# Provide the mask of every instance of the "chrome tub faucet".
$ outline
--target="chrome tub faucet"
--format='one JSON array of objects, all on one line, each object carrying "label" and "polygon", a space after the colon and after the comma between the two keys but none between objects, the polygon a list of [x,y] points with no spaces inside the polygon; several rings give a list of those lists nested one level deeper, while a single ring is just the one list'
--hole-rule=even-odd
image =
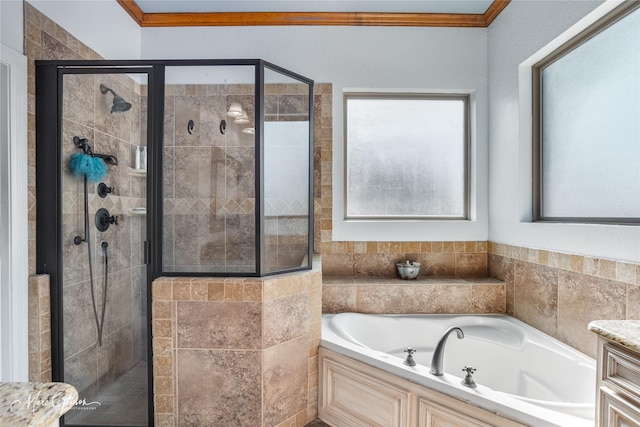
[{"label": "chrome tub faucet", "polygon": [[436,376],[443,376],[443,371],[444,349],[448,337],[452,332],[456,331],[458,339],[464,338],[464,334],[461,328],[457,327],[452,327],[446,330],[438,342],[433,353],[431,365],[430,373]]}]

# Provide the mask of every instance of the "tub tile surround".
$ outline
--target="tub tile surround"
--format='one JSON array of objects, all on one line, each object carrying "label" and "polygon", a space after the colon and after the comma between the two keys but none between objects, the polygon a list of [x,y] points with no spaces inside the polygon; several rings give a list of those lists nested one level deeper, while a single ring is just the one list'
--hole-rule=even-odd
[{"label": "tub tile surround", "polygon": [[415,280],[406,280],[387,278],[329,278],[323,280],[323,313],[349,312],[402,314],[417,313],[421,314],[446,313],[505,313],[505,283],[491,278],[452,278],[419,278]]},{"label": "tub tile surround", "polygon": [[588,324],[594,320],[622,320],[639,318],[640,264],[508,245],[489,242],[488,274],[506,282],[506,312],[579,350],[592,357],[596,356],[597,337],[588,331]]},{"label": "tub tile surround", "polygon": [[156,426],[191,425],[208,425],[304,426],[317,416],[317,355],[320,337],[322,279],[319,262],[315,262],[313,271],[287,274],[266,278],[159,278],[153,282],[152,298],[154,369],[154,395]]}]

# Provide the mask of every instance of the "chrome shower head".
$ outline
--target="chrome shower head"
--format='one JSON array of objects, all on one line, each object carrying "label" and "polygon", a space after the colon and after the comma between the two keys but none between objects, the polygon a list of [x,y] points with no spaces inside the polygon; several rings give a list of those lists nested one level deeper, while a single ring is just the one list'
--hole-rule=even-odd
[{"label": "chrome shower head", "polygon": [[104,84],[100,84],[100,90],[103,95],[110,91],[113,95],[113,104],[111,109],[111,113],[118,112],[124,112],[130,109],[132,105],[114,92],[111,88],[106,87]]}]

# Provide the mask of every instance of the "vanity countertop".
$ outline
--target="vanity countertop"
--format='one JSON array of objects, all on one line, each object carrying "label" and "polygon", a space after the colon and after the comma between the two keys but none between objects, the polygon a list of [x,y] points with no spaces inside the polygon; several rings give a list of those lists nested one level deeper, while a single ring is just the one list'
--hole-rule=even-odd
[{"label": "vanity countertop", "polygon": [[601,336],[619,344],[635,352],[640,353],[640,320],[594,320],[588,324],[589,330]]},{"label": "vanity countertop", "polygon": [[78,398],[78,391],[72,386],[64,383],[50,382],[8,382],[0,384],[0,426],[49,426],[55,422],[70,409],[74,406]]}]

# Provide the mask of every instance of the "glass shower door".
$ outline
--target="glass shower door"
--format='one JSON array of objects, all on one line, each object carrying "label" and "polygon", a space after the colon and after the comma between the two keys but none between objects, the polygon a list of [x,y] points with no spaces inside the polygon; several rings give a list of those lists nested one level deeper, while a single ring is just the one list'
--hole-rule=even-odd
[{"label": "glass shower door", "polygon": [[149,394],[147,332],[147,269],[143,255],[143,245],[146,239],[146,212],[147,74],[96,73],[90,72],[62,73],[61,154],[62,168],[62,268],[61,281],[62,350],[64,354],[62,364],[63,381],[76,387],[79,392],[79,401],[64,418],[64,425],[83,426],[148,426],[148,398]]}]

